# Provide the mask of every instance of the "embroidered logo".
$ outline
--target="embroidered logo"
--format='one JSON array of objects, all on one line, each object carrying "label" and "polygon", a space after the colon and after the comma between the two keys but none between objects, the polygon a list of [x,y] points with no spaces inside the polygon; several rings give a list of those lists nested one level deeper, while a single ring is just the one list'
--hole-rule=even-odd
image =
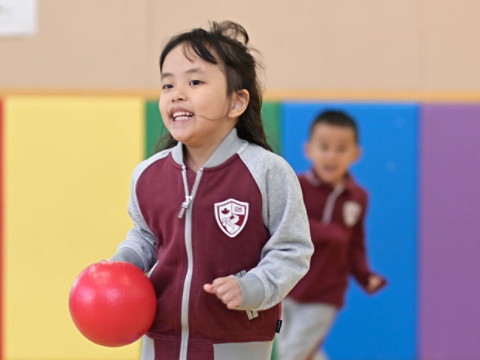
[{"label": "embroidered logo", "polygon": [[222,231],[228,236],[232,238],[236,237],[243,229],[247,221],[249,210],[249,204],[244,202],[239,201],[234,199],[229,199],[222,202],[216,203],[214,205],[215,216],[217,223]]},{"label": "embroidered logo", "polygon": [[360,217],[361,213],[361,206],[359,203],[352,201],[346,201],[343,207],[343,216],[345,224],[350,227],[356,224],[358,221]]}]

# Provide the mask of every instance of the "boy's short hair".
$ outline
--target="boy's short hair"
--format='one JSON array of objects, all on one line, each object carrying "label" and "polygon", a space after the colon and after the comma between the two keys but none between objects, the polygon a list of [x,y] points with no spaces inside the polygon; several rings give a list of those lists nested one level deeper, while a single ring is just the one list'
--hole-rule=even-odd
[{"label": "boy's short hair", "polygon": [[330,125],[350,128],[354,131],[354,135],[355,143],[358,144],[359,142],[359,133],[357,125],[354,119],[343,111],[335,110],[327,110],[322,112],[315,118],[310,127],[309,135],[310,139],[316,126],[322,124],[326,124]]}]

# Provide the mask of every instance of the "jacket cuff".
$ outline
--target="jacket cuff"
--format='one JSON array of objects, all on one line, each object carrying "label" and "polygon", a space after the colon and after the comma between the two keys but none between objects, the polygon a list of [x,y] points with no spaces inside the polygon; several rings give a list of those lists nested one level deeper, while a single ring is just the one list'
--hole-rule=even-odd
[{"label": "jacket cuff", "polygon": [[121,248],[119,251],[108,260],[113,261],[121,261],[130,263],[138,267],[139,268],[143,271],[145,271],[144,266],[143,260],[142,259],[134,250],[127,248]]},{"label": "jacket cuff", "polygon": [[240,287],[242,295],[242,302],[240,306],[235,309],[242,310],[246,310],[255,309],[259,307],[262,303],[264,299],[265,295],[265,290],[263,285],[260,279],[255,275],[251,274],[247,274],[240,278],[236,277]]}]

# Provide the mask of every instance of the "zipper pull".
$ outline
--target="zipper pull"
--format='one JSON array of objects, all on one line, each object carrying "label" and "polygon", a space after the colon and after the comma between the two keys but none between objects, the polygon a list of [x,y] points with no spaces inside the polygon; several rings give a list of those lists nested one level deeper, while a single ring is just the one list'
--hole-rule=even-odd
[{"label": "zipper pull", "polygon": [[186,210],[189,207],[192,200],[192,196],[185,196],[185,200],[186,201],[182,202],[180,212],[179,210],[178,218],[182,218]]}]

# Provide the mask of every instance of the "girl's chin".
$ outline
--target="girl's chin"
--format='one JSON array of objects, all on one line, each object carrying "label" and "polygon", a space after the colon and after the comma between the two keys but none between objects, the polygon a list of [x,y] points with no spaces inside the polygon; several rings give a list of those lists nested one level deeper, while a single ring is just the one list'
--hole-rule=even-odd
[{"label": "girl's chin", "polygon": [[181,134],[178,134],[174,132],[170,132],[171,136],[178,142],[180,142],[184,144],[188,143],[188,137]]}]

